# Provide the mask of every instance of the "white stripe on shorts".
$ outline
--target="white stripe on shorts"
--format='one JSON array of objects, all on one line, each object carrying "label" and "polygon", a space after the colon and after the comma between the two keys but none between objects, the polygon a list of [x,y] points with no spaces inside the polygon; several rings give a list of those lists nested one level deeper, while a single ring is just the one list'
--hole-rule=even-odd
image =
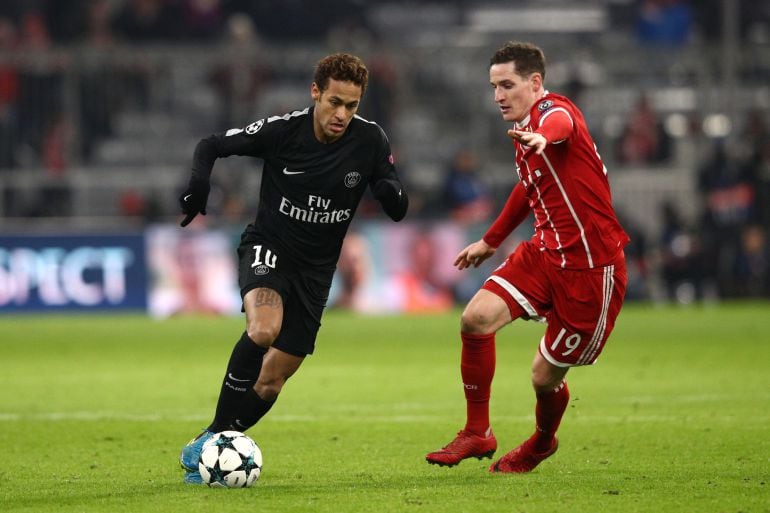
[{"label": "white stripe on shorts", "polygon": [[614,287],[614,265],[604,266],[603,283],[603,290],[602,307],[599,318],[597,322],[595,330],[590,342],[583,352],[577,363],[579,365],[584,365],[593,359],[600,347],[606,328],[607,317]]},{"label": "white stripe on shorts", "polygon": [[488,278],[488,281],[493,281],[501,286],[505,291],[509,293],[514,300],[526,311],[529,320],[532,320],[543,323],[545,322],[545,317],[540,316],[534,307],[522,293],[511,283],[497,275],[493,275]]},{"label": "white stripe on shorts", "polygon": [[552,357],[548,351],[545,340],[545,336],[542,336],[540,343],[540,354],[549,362],[555,366],[564,368],[565,367],[570,367],[571,365],[560,362],[556,360]]}]

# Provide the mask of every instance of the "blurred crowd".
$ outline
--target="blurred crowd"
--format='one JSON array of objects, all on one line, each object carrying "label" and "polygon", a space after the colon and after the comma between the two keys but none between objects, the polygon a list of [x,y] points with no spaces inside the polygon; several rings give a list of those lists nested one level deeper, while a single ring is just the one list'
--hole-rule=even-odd
[{"label": "blurred crowd", "polygon": [[[151,60],[105,57],[113,49],[232,44],[248,58],[207,67],[204,81],[217,100],[215,119],[208,119],[206,131],[217,131],[250,123],[276,82],[283,86],[284,71],[256,52],[265,41],[275,44],[300,42],[330,48],[364,49],[372,77],[361,110],[389,133],[398,158],[399,142],[395,137],[400,106],[398,65],[384,42],[389,37],[372,24],[368,11],[393,1],[331,0],[326,2],[250,0],[5,0],[0,3],[0,171],[42,169],[47,176],[31,199],[4,187],[3,212],[8,217],[68,216],[72,211],[70,186],[60,179],[71,167],[96,166],[99,144],[117,136],[116,119],[121,112],[163,109],[151,92],[166,71]],[[629,296],[651,298],[651,284],[657,279],[666,299],[688,302],[715,297],[770,297],[770,110],[760,105],[749,109],[731,135],[703,137],[691,164],[698,198],[696,215],[686,215],[675,201],[662,201],[656,234],[627,223],[634,239],[628,250],[637,281],[629,285]],[[484,169],[485,159],[472,144],[460,142],[437,153],[438,185],[425,189],[413,184],[415,219],[449,219],[468,228],[485,226],[498,212],[508,194],[491,186]],[[682,48],[695,39],[717,41],[723,34],[722,0],[629,0],[607,2],[613,22],[629,28],[639,45],[654,49]],[[657,108],[650,88],[642,85],[612,139],[599,141],[614,169],[671,166],[676,159],[676,135]],[[770,44],[770,5],[766,2],[738,1],[739,40]],[[156,198],[149,198],[140,191],[128,190],[117,201],[120,214],[153,222],[163,214]],[[230,220],[242,218],[246,207],[239,181],[215,193],[212,206]],[[576,78],[562,82],[563,88],[581,106],[581,92],[590,86]],[[471,0],[446,2],[460,13],[474,4]],[[375,213],[376,206],[362,204],[362,218]],[[398,162],[409,182],[409,161]],[[420,87],[421,70],[408,70],[417,77],[414,86]],[[308,74],[295,78],[304,87]],[[660,50],[661,61],[673,54]],[[79,56],[75,64],[71,58],[73,48]]]},{"label": "blurred crowd", "polygon": [[[111,65],[95,59],[93,64],[78,62],[76,70],[63,49],[72,48],[97,57],[103,52],[125,45],[136,47],[159,45],[203,45],[225,41],[252,47],[259,44],[259,39],[307,41],[323,40],[343,34],[354,37],[347,27],[365,28],[363,3],[346,0],[333,0],[321,3],[290,1],[277,2],[249,0],[4,0],[0,5],[0,168],[41,165],[54,173],[62,172],[70,160],[87,163],[95,145],[112,133],[112,115],[127,103],[140,107],[147,105],[153,71],[149,63],[138,61]],[[219,127],[231,126],[230,114],[239,110],[237,102],[253,97],[270,77],[269,67],[253,61],[237,68],[224,66],[210,74],[211,85],[225,97]],[[79,118],[73,121],[63,116],[65,102],[74,100],[67,97],[66,73],[78,74],[76,95]],[[77,122],[77,152],[68,151],[67,144],[73,143],[69,123]],[[22,63],[13,56],[24,56]]]},{"label": "blurred crowd", "polygon": [[662,224],[659,242],[662,274],[668,298],[681,302],[720,297],[770,297],[770,137],[765,121],[760,124],[749,125],[740,145],[731,146],[721,139],[714,139],[697,171],[697,188],[700,198],[698,216],[691,222],[686,222],[675,204],[668,202],[662,204]]}]

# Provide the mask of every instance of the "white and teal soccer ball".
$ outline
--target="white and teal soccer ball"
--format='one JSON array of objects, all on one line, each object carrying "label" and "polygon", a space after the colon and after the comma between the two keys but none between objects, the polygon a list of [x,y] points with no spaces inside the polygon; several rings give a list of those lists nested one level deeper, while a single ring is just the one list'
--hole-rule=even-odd
[{"label": "white and teal soccer ball", "polygon": [[253,440],[242,432],[234,431],[225,431],[217,433],[204,443],[200,455],[198,467],[204,483],[211,487],[237,488],[250,487],[257,481],[260,475],[263,462],[261,450]]}]

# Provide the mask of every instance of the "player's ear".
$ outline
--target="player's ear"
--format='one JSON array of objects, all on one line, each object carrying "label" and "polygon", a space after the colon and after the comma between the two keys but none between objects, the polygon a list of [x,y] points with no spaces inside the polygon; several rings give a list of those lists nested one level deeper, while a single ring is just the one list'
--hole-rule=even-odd
[{"label": "player's ear", "polygon": [[533,90],[536,91],[542,88],[543,87],[542,76],[540,73],[534,72],[530,77],[531,82]]},{"label": "player's ear", "polygon": [[319,101],[321,93],[320,89],[317,84],[314,81],[311,85],[311,96],[314,101]]}]

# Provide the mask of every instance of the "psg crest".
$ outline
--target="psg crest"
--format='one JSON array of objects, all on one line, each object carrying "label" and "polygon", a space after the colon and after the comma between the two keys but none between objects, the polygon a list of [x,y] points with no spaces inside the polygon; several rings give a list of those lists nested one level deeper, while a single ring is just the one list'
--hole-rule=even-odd
[{"label": "psg crest", "polygon": [[360,173],[354,171],[349,173],[345,176],[344,183],[348,188],[352,188],[356,186],[360,182],[361,178]]}]

